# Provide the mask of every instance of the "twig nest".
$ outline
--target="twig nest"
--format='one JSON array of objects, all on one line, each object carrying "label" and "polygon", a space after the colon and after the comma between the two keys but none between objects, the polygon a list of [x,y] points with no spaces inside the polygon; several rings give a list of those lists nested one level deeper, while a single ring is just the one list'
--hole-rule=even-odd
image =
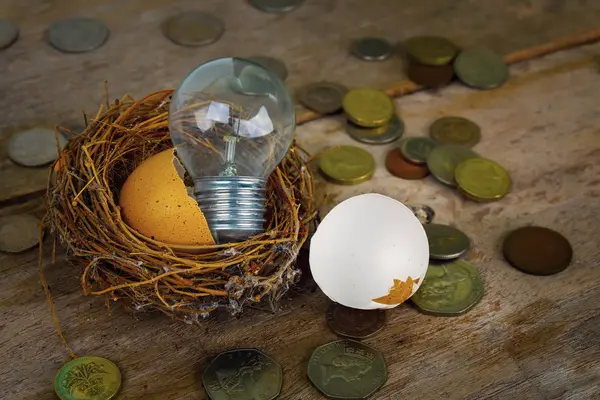
[{"label": "twig nest", "polygon": [[146,159],[172,146],[168,129],[168,108],[172,90],[151,94],[138,101],[128,96],[106,107],[102,107],[83,132],[72,139],[53,166],[48,192],[48,212],[45,221],[63,243],[74,261],[81,266],[81,283],[85,294],[106,295],[115,300],[121,299],[134,311],[158,310],[189,322],[196,322],[218,308],[225,308],[234,314],[242,311],[244,305],[264,302],[272,309],[276,309],[278,300],[299,277],[296,260],[299,251],[309,235],[309,228],[317,214],[313,201],[313,180],[306,162],[307,154],[294,143],[283,160],[268,180],[267,226],[265,232],[242,242],[221,245],[173,246],[145,236],[130,227],[122,217],[119,202],[120,191],[127,177]]}]

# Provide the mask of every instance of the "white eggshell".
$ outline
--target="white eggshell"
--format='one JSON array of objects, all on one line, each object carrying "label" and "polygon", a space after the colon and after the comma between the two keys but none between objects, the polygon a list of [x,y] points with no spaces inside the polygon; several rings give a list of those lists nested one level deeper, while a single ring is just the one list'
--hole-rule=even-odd
[{"label": "white eggshell", "polygon": [[357,309],[384,309],[396,307],[398,304],[387,305],[372,301],[388,294],[395,280],[407,281],[410,276],[414,282],[411,295],[415,293],[422,282],[427,270],[429,258],[429,250],[428,241],[422,225],[410,209],[397,200],[378,194],[371,193],[356,196],[342,202],[332,209],[321,222],[311,240],[309,261],[312,274],[315,281],[324,293],[332,300],[345,306]]}]

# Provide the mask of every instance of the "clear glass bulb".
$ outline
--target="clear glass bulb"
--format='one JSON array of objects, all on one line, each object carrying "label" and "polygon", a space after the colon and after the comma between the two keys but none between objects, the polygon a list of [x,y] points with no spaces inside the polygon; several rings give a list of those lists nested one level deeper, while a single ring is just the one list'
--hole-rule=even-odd
[{"label": "clear glass bulb", "polygon": [[169,125],[171,137],[179,158],[194,181],[194,194],[217,243],[245,240],[250,236],[264,231],[267,179],[286,154],[293,139],[295,128],[295,112],[294,105],[282,80],[272,72],[259,65],[241,58],[220,58],[201,64],[184,79],[173,94],[169,112]]}]

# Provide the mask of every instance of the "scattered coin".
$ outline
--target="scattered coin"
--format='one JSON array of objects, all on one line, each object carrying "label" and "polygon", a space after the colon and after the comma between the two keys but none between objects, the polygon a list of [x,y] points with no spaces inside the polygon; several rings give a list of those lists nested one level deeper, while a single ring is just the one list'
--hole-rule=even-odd
[{"label": "scattered coin", "polygon": [[205,371],[202,378],[204,388],[212,400],[233,399],[256,399],[271,400],[276,398],[280,393],[282,385],[282,368],[277,362],[264,353],[256,349],[236,349],[221,353],[212,361]]},{"label": "scattered coin", "polygon": [[400,150],[405,159],[413,163],[420,164],[425,164],[430,153],[438,144],[437,142],[429,138],[423,137],[411,137],[403,139],[403,140],[400,146]]},{"label": "scattered coin", "polygon": [[307,85],[301,88],[298,93],[298,100],[307,108],[321,114],[329,114],[337,112],[342,109],[342,102],[344,97],[348,90],[345,86],[331,82],[320,82]]},{"label": "scattered coin", "polygon": [[162,31],[165,36],[174,43],[179,45],[191,47],[208,45],[213,43],[220,39],[225,30],[225,25],[223,21],[212,14],[198,11],[186,11],[167,19],[162,26]]},{"label": "scattered coin", "polygon": [[55,392],[61,400],[109,400],[114,398],[118,392],[121,386],[122,378],[120,371],[116,365],[110,361],[104,358],[93,356],[85,356],[76,358],[63,366],[58,372],[55,378],[54,383]]},{"label": "scattered coin", "polygon": [[424,227],[428,239],[429,245],[430,258],[438,260],[448,260],[460,257],[468,250],[470,242],[468,237],[461,231],[449,225],[437,224],[429,224]]},{"label": "scattered coin", "polygon": [[387,381],[387,367],[383,356],[376,350],[362,343],[350,340],[340,340],[323,345],[314,350],[308,364],[308,377],[316,388],[329,398],[342,399],[365,399],[377,391]]},{"label": "scattered coin", "polygon": [[[8,146],[8,155],[11,160],[23,166],[32,167],[36,167],[46,165],[52,162],[58,158],[58,149],[55,134],[53,130],[40,128],[29,129],[15,134],[10,140]],[[61,149],[65,147],[67,140],[60,132],[58,136],[59,145]]]},{"label": "scattered coin", "polygon": [[326,316],[327,322],[331,330],[341,336],[357,339],[363,339],[371,336],[381,330],[385,323],[385,310],[362,310],[350,308],[336,303],[332,303],[327,310]]},{"label": "scattered coin", "polygon": [[284,62],[278,59],[272,57],[266,56],[253,56],[246,58],[249,60],[264,67],[264,68],[269,70],[273,72],[278,76],[279,76],[282,81],[285,81],[288,75],[288,71],[286,66]]},{"label": "scattered coin", "polygon": [[456,186],[455,178],[454,175],[457,165],[466,159],[479,157],[479,155],[468,147],[454,144],[447,144],[438,146],[432,150],[427,159],[427,166],[434,177],[441,182],[450,186]]},{"label": "scattered coin", "polygon": [[486,48],[471,48],[461,52],[454,62],[454,68],[457,76],[465,84],[474,88],[483,89],[492,89],[501,85],[508,79],[509,73],[508,67],[501,56]]},{"label": "scattered coin", "polygon": [[393,149],[386,155],[385,165],[389,172],[393,175],[400,178],[410,180],[421,179],[425,177],[430,173],[426,165],[415,164],[408,161],[403,157],[399,149]]},{"label": "scattered coin", "polygon": [[440,66],[433,66],[421,64],[414,61],[408,62],[407,75],[410,80],[425,87],[432,88],[439,88],[448,85],[452,80],[454,76],[454,69],[452,64],[448,64]]},{"label": "scattered coin", "polygon": [[386,130],[382,133],[375,133],[381,128],[363,128],[352,123],[349,120],[346,125],[346,131],[352,138],[360,142],[368,144],[389,144],[401,138],[404,132],[404,123],[398,116],[393,116],[389,123]]},{"label": "scattered coin", "polygon": [[0,49],[4,49],[9,47],[17,41],[19,34],[19,29],[14,23],[9,20],[5,19],[0,19]]},{"label": "scattered coin", "polygon": [[447,116],[437,119],[430,127],[430,136],[435,140],[441,143],[456,144],[462,145],[468,147],[472,147],[480,141],[481,137],[481,130],[479,126],[467,118],[455,116]]},{"label": "scattered coin", "polygon": [[88,18],[73,18],[57,21],[50,26],[48,35],[50,44],[58,50],[67,53],[79,53],[92,51],[102,46],[107,40],[109,36],[109,31],[105,24],[99,20]]},{"label": "scattered coin", "polygon": [[28,215],[13,215],[0,218],[0,251],[12,253],[16,253],[28,250],[39,244],[39,227],[40,221],[35,217]]},{"label": "scattered coin", "polygon": [[369,61],[379,61],[387,59],[392,55],[392,45],[387,40],[375,37],[365,37],[354,40],[351,48],[354,55],[361,59]]},{"label": "scattered coin", "polygon": [[517,229],[511,232],[506,238],[503,243],[503,253],[506,260],[516,268],[526,273],[534,275],[551,275],[556,274],[566,269],[571,262],[573,255],[573,251],[569,242],[564,236],[557,232],[547,228],[536,226],[530,226]]},{"label": "scattered coin", "polygon": [[361,183],[368,180],[372,177],[375,170],[375,161],[372,155],[365,150],[354,146],[337,146],[324,150],[320,158],[320,169],[322,173],[334,183],[349,185]]},{"label": "scattered coin", "polygon": [[455,170],[455,179],[459,188],[464,195],[470,199],[482,202],[497,200],[503,197],[509,192],[511,185],[511,180],[507,171],[497,163],[488,159],[482,158],[474,158],[465,160],[458,165]]},{"label": "scattered coin", "polygon": [[348,92],[343,100],[343,108],[348,119],[357,125],[368,128],[374,128],[388,123],[394,114],[395,109],[394,104],[388,95],[384,91],[373,89],[353,89]]},{"label": "scattered coin", "polygon": [[261,11],[269,13],[283,13],[291,11],[297,8],[304,3],[304,0],[250,0],[251,5],[255,8]]},{"label": "scattered coin", "polygon": [[434,210],[430,207],[426,205],[407,205],[412,211],[419,221],[423,224],[430,224],[434,218],[435,214]]},{"label": "scattered coin", "polygon": [[418,36],[408,39],[405,43],[405,47],[408,54],[411,57],[417,62],[424,65],[437,66],[448,64],[453,60],[459,50],[456,45],[446,38],[433,36]]},{"label": "scattered coin", "polygon": [[461,259],[457,259],[451,262],[442,264],[430,264],[422,284],[411,299],[420,311],[427,314],[442,316],[457,316],[470,310],[480,301],[484,293],[484,284],[475,266]]}]

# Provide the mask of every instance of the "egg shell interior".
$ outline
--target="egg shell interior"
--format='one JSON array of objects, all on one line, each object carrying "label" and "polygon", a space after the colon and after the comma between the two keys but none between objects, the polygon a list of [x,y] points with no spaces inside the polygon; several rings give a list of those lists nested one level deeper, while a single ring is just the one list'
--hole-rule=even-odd
[{"label": "egg shell interior", "polygon": [[322,221],[311,240],[309,262],[313,278],[323,292],[332,300],[345,306],[360,309],[383,309],[395,307],[416,292],[425,277],[429,259],[429,250],[428,241],[422,225],[410,209],[397,200],[380,194],[371,193],[353,197],[340,203],[329,212]]}]

